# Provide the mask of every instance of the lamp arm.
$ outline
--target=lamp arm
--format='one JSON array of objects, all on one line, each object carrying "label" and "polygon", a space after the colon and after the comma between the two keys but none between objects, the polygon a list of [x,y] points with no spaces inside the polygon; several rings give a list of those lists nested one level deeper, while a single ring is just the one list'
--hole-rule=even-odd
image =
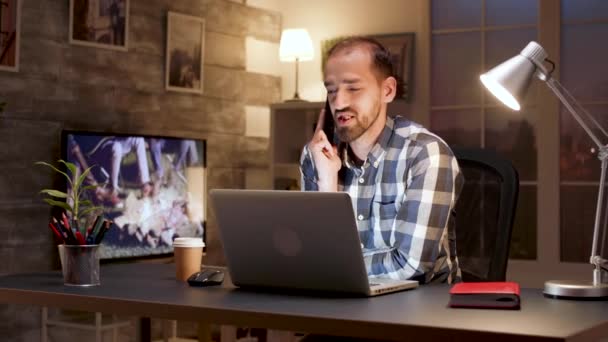
[{"label": "lamp arm", "polygon": [[[561,90],[559,82],[551,77],[550,73],[547,73],[544,68],[539,68],[538,77],[546,83],[574,118],[598,147],[598,158],[601,162],[601,172],[596,211],[593,234],[593,238],[591,254],[589,262],[595,266],[594,272],[593,283],[596,285],[602,282],[601,272],[606,266],[607,260],[603,259],[598,252],[599,233],[600,229],[603,204],[605,191],[606,175],[608,168],[608,145],[604,145],[597,136],[585,122],[580,115]],[[605,132],[596,120],[590,118],[593,123],[603,132]],[[575,104],[579,105],[574,98],[570,96]]]},{"label": "lamp arm", "polygon": [[601,266],[603,261],[601,257],[598,252],[599,233],[601,222],[601,217],[604,197],[606,176],[607,171],[608,167],[608,159],[605,153],[600,159],[601,161],[601,173],[599,187],[597,204],[595,220],[594,226],[592,248],[591,252],[590,263],[595,265],[598,270]]},{"label": "lamp arm", "polygon": [[[554,93],[565,107],[567,108],[570,113],[579,124],[583,128],[587,134],[593,141],[599,149],[600,153],[606,149],[606,145],[603,144],[597,136],[584,121],[579,113],[575,109],[572,104],[568,101],[564,95],[558,87],[558,82],[551,77],[546,78],[545,74],[538,77],[542,80],[544,80],[547,85]],[[597,122],[595,121],[596,126],[601,130],[601,128]]]}]

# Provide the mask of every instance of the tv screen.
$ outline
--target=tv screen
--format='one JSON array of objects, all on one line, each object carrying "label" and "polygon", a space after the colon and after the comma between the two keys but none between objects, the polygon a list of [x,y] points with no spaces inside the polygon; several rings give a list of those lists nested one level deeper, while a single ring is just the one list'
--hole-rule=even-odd
[{"label": "tv screen", "polygon": [[81,171],[92,166],[91,174],[85,179],[86,185],[93,185],[87,192],[86,196],[96,205],[101,207],[105,218],[112,220],[112,225],[105,235],[99,251],[101,259],[124,258],[167,254],[173,252],[173,240],[177,237],[200,237],[204,240],[205,227],[206,161],[206,145],[204,140],[154,136],[105,134],[101,133],[64,131],[62,140],[64,159],[77,165]]}]

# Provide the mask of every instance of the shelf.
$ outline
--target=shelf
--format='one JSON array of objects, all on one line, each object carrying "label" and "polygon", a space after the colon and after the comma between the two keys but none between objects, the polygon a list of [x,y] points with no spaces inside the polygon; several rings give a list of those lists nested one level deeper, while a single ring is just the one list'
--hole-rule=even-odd
[{"label": "shelf", "polygon": [[300,101],[296,102],[289,102],[279,103],[271,105],[271,125],[270,148],[271,152],[270,175],[270,182],[274,189],[279,189],[283,190],[287,189],[292,190],[300,188],[300,176],[299,162],[303,147],[312,137],[318,117],[320,109],[324,107],[324,102],[315,102]]}]

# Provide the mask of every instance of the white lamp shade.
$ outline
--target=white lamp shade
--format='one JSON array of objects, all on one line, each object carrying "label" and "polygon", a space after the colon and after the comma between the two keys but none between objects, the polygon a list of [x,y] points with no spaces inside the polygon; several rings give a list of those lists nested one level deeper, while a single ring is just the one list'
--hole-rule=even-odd
[{"label": "white lamp shade", "polygon": [[521,107],[519,102],[524,96],[537,69],[542,67],[542,62],[548,56],[543,48],[536,42],[531,42],[516,56],[511,58],[495,67],[488,72],[480,76],[480,80],[491,93],[507,106],[515,110],[520,110]]},{"label": "white lamp shade", "polygon": [[280,43],[279,56],[281,61],[287,62],[296,60],[296,58],[300,61],[308,61],[313,59],[314,53],[312,42],[310,37],[306,29],[287,29],[282,32]]},{"label": "white lamp shade", "polygon": [[515,110],[520,110],[521,107],[519,102],[528,89],[536,68],[534,64],[528,59],[520,55],[517,55],[497,66],[485,74],[480,76],[480,80],[491,93],[507,106]]}]

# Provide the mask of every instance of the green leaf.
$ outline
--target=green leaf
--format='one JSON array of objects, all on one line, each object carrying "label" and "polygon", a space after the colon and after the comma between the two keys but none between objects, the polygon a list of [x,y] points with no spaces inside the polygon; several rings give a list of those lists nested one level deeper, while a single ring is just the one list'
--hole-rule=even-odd
[{"label": "green leaf", "polygon": [[39,192],[42,193],[43,193],[53,197],[60,198],[66,198],[69,196],[64,192],[63,192],[56,190],[48,189],[44,189]]},{"label": "green leaf", "polygon": [[92,205],[92,202],[89,200],[81,200],[80,203],[80,207],[83,207]]},{"label": "green leaf", "polygon": [[65,161],[61,159],[57,162],[64,164],[69,170],[72,176],[72,177],[76,177],[75,176],[77,172],[77,168],[75,164],[68,162]]},{"label": "green leaf", "polygon": [[[90,213],[91,211],[103,209],[102,207],[90,207],[94,204],[83,196],[85,190],[96,189],[97,185],[82,186],[85,180],[95,165],[88,168],[78,175],[79,170],[76,164],[60,159],[57,163],[65,165],[69,172],[64,172],[51,164],[44,162],[36,162],[36,164],[48,167],[64,176],[70,184],[71,189],[69,193],[51,189],[44,189],[40,192],[55,198],[62,198],[67,200],[65,202],[56,200],[49,198],[43,200],[52,206],[60,207],[72,213],[76,221],[81,218],[84,214]],[[86,210],[80,211],[81,208]]]},{"label": "green leaf", "polygon": [[60,170],[51,164],[44,162],[39,161],[34,164],[39,165],[46,166],[61,174],[65,176],[65,177],[71,185],[72,183],[72,181],[68,175],[68,174]]},{"label": "green leaf", "polygon": [[82,216],[86,216],[85,215],[96,210],[103,210],[103,207],[97,206],[95,207],[90,207],[82,211],[80,215]]},{"label": "green leaf", "polygon": [[58,201],[53,200],[48,198],[45,198],[44,201],[52,206],[57,206],[62,208],[70,212],[73,212],[72,207],[68,204],[64,202]]},{"label": "green leaf", "polygon": [[78,190],[86,177],[95,165],[93,165],[82,172],[82,173],[74,185],[75,190],[78,191]]}]

